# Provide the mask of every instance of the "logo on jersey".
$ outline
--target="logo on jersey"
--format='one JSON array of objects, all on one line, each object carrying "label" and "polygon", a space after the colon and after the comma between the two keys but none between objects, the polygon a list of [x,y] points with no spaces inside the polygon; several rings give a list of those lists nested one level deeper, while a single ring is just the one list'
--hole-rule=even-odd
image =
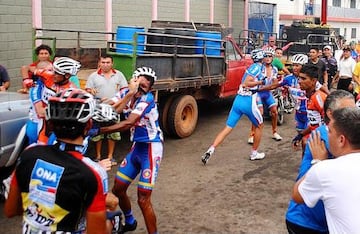
[{"label": "logo on jersey", "polygon": [[148,179],[151,177],[151,170],[149,169],[145,169],[142,174],[143,178]]},{"label": "logo on jersey", "polygon": [[64,168],[54,164],[38,159],[35,164],[31,174],[29,191],[29,195],[30,199],[38,203],[46,205],[51,207],[55,204],[56,194],[57,189],[59,185],[60,180],[64,171]]},{"label": "logo on jersey", "polygon": [[127,161],[126,158],[124,159],[123,160],[120,165],[120,167],[125,167],[127,165]]}]

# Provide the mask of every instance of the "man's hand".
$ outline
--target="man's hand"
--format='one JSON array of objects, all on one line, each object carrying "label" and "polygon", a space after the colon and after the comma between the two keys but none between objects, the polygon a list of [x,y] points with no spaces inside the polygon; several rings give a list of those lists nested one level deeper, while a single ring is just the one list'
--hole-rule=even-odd
[{"label": "man's hand", "polygon": [[292,143],[294,149],[298,149],[298,147],[300,144],[302,140],[303,136],[303,134],[299,133],[298,135],[293,138]]},{"label": "man's hand", "polygon": [[328,152],[325,145],[324,141],[321,139],[319,131],[313,131],[311,135],[309,141],[309,148],[312,154],[313,159],[325,160],[328,156]]},{"label": "man's hand", "polygon": [[128,86],[129,90],[130,93],[135,94],[137,91],[138,93],[139,81],[137,78],[132,78],[129,82]]},{"label": "man's hand", "polygon": [[24,80],[23,78],[23,87],[27,89],[31,88],[34,84],[33,79],[29,78],[25,78]]}]

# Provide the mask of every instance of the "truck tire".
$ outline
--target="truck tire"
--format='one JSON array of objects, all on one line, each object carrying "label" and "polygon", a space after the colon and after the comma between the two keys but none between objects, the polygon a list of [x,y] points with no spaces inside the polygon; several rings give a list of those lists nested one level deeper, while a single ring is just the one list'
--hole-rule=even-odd
[{"label": "truck tire", "polygon": [[161,112],[160,117],[160,124],[161,128],[165,135],[170,135],[170,131],[168,125],[168,113],[171,105],[173,101],[177,96],[178,95],[175,95],[167,97],[167,99],[160,109]]},{"label": "truck tire", "polygon": [[184,95],[176,98],[172,103],[169,110],[168,115],[168,120],[167,124],[169,131],[170,135],[180,138],[184,138],[190,136],[194,131],[197,124],[198,116],[198,108],[197,103],[194,97],[190,95]]}]

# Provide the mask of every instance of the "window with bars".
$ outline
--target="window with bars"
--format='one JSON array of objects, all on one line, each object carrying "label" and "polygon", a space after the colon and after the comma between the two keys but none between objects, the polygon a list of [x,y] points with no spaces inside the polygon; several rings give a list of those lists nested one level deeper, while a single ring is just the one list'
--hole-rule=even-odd
[{"label": "window with bars", "polygon": [[350,3],[350,8],[356,8],[356,0],[351,0]]},{"label": "window with bars", "polygon": [[333,0],[332,3],[334,4],[331,4],[335,7],[341,7],[341,0]]},{"label": "window with bars", "polygon": [[352,39],[356,38],[356,28],[352,28],[351,31],[351,37]]}]

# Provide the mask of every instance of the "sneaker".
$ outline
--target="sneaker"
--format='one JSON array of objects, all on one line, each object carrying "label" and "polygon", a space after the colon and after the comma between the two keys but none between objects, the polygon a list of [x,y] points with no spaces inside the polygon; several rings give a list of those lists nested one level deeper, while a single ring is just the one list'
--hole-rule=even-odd
[{"label": "sneaker", "polygon": [[206,164],[209,160],[213,153],[214,152],[212,152],[208,150],[202,157],[201,159],[204,165],[206,165]]},{"label": "sneaker", "polygon": [[253,160],[251,161],[256,160],[260,160],[265,158],[265,153],[262,153],[256,152],[256,154],[251,154],[250,156],[250,160]]},{"label": "sneaker", "polygon": [[276,132],[274,133],[273,134],[272,138],[277,141],[281,141],[282,139],[282,137]]},{"label": "sneaker", "polygon": [[254,142],[254,136],[250,136],[248,139],[248,144],[253,144]]},{"label": "sneaker", "polygon": [[124,225],[123,226],[121,230],[122,231],[121,233],[129,232],[130,231],[134,231],[137,227],[137,222],[135,219],[133,224],[124,223],[126,224]]}]

